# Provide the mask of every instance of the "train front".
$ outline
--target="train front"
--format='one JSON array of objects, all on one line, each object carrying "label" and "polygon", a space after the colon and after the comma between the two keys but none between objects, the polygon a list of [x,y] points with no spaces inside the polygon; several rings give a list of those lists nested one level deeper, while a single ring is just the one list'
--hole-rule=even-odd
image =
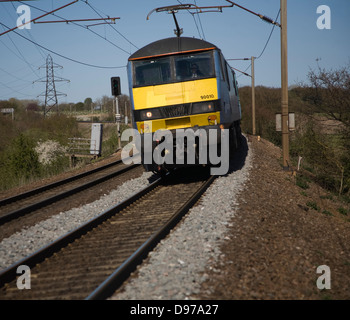
[{"label": "train front", "polygon": [[208,164],[209,131],[219,132],[210,142],[217,145],[220,141],[220,115],[219,82],[216,75],[217,48],[208,42],[191,38],[168,38],[150,44],[134,53],[129,59],[128,72],[130,95],[133,111],[133,124],[141,136],[141,149],[142,163],[147,171],[163,172],[175,167],[185,166],[193,164]]}]

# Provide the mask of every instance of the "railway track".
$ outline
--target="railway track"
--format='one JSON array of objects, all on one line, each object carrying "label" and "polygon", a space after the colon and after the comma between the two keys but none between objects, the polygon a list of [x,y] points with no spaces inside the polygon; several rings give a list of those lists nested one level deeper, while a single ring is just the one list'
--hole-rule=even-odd
[{"label": "railway track", "polygon": [[76,175],[41,187],[12,197],[0,200],[0,226],[8,222],[37,210],[82,191],[107,181],[140,165],[134,165],[126,166],[119,160],[114,162],[97,168],[93,170]]},{"label": "railway track", "polygon": [[[182,175],[170,176],[165,181],[160,178],[138,193],[121,203],[106,211],[96,218],[57,240],[51,244],[4,270],[0,274],[0,299],[104,299],[111,295],[116,289],[130,274],[154,246],[169,232],[196,201],[212,182],[215,178],[207,173],[199,177],[192,174],[190,179]],[[21,265],[25,265],[31,268],[31,290],[18,290],[17,285],[17,268]]]}]

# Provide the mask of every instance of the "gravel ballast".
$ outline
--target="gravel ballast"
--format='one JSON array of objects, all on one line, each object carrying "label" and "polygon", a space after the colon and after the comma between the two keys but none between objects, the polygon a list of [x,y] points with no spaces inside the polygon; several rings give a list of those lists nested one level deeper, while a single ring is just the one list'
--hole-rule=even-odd
[{"label": "gravel ballast", "polygon": [[[180,223],[149,255],[146,261],[138,270],[129,282],[112,296],[111,299],[189,299],[199,293],[201,283],[205,281],[208,276],[204,271],[217,262],[223,257],[219,247],[222,242],[230,239],[226,231],[230,225],[230,220],[234,214],[238,196],[244,188],[244,185],[249,178],[249,172],[252,165],[252,154],[251,150],[246,155],[247,147],[246,143],[244,153],[238,168],[225,176],[218,177],[205,193],[197,204],[185,217]],[[152,173],[145,173],[139,178],[130,180],[110,193],[91,203],[56,215],[45,221],[16,233],[0,242],[0,268],[5,268],[35,251],[75,228],[149,184]]]},{"label": "gravel ballast", "polygon": [[218,177],[202,197],[197,205],[189,211],[183,220],[149,255],[146,261],[138,269],[130,280],[113,295],[110,299],[121,300],[133,299],[142,300],[164,299],[169,300],[178,300],[191,299],[200,292],[201,285],[208,277],[204,270],[216,271],[212,266],[221,259],[223,255],[219,248],[222,242],[229,240],[228,227],[233,226],[229,223],[235,213],[239,196],[249,178],[249,173],[252,166],[253,158],[252,151],[250,150],[246,157],[242,159],[243,167],[225,176]]},{"label": "gravel ballast", "polygon": [[58,214],[31,227],[25,228],[0,242],[0,270],[5,268],[25,257],[58,238],[105,211],[109,208],[124,200],[133,194],[149,184],[149,179],[153,173],[143,173],[141,177],[129,180],[108,194],[101,197],[100,199],[90,203]]}]

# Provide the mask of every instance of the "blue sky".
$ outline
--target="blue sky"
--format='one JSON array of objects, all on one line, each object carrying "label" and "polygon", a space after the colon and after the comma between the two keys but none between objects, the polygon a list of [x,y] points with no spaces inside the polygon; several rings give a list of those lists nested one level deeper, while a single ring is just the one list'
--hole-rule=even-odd
[{"label": "blue sky", "polygon": [[[56,82],[56,91],[68,94],[59,98],[59,102],[78,102],[90,97],[94,100],[106,95],[110,97],[110,76],[120,76],[122,80],[122,93],[129,94],[125,68],[129,55],[149,43],[160,39],[174,36],[174,23],[171,15],[164,13],[153,13],[147,22],[146,16],[154,8],[180,3],[176,0],[94,0],[84,1],[79,1],[57,12],[38,21],[69,19],[100,18],[100,16],[120,17],[113,26],[103,25],[86,28],[87,22],[79,22],[79,25],[69,23],[41,24],[31,24],[31,29],[16,30],[0,37],[0,101],[14,97],[20,99],[36,99],[38,95],[45,92],[45,82],[32,82],[41,79],[45,79],[45,68],[37,69],[45,65],[47,55],[51,54],[54,62],[64,68],[55,68],[55,76],[70,80],[70,82]],[[288,66],[289,86],[307,80],[308,70],[317,68],[316,58],[320,66],[329,69],[336,69],[350,63],[350,0],[288,0]],[[183,36],[203,38],[219,47],[227,59],[243,58],[261,55],[273,26],[236,6],[224,9],[222,13],[206,13],[199,15],[192,15],[185,11],[180,11],[177,15],[180,27],[184,29]],[[255,84],[273,87],[280,87],[280,29],[276,26],[267,47],[262,56],[255,61]],[[16,11],[17,7],[23,4],[38,7],[31,9],[31,19],[69,3],[74,0],[38,0],[21,2],[0,2],[0,33],[16,26],[19,15]],[[280,7],[280,0],[235,0],[242,6],[275,19]],[[331,11],[331,29],[318,29],[316,23],[320,15],[316,11],[320,5],[327,5]],[[199,6],[218,5],[226,5],[225,0],[182,0],[183,3],[195,3]],[[230,61],[231,66],[250,74],[250,61]],[[250,85],[251,79],[237,72],[239,86]],[[109,68],[97,68],[83,64],[90,65]],[[42,46],[52,51],[48,52]],[[44,97],[38,97],[42,102]]]}]

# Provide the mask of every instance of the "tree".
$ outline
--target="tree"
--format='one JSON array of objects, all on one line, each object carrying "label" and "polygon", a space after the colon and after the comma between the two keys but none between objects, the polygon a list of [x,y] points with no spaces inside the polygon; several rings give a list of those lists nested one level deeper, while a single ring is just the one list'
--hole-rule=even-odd
[{"label": "tree", "polygon": [[349,65],[333,71],[333,70],[328,71],[319,67],[317,71],[311,70],[308,75],[311,86],[305,86],[305,91],[304,98],[309,104],[309,111],[312,113],[321,113],[329,119],[338,121],[349,130],[350,126],[350,63]]},{"label": "tree", "polygon": [[130,120],[131,118],[131,105],[129,96],[123,94],[118,97],[119,101],[119,104],[120,112],[123,116],[127,116]]},{"label": "tree", "polygon": [[85,110],[89,110],[90,112],[92,104],[92,99],[88,97],[88,99],[87,97],[84,101]]},{"label": "tree", "polygon": [[319,67],[317,71],[311,70],[308,75],[310,83],[305,85],[301,89],[297,90],[298,94],[305,103],[304,111],[314,122],[321,134],[319,137],[314,136],[313,143],[316,143],[318,150],[322,150],[322,156],[316,164],[311,158],[315,155],[310,153],[306,156],[309,162],[313,163],[316,170],[320,172],[325,179],[334,179],[334,186],[340,194],[345,192],[349,192],[350,186],[350,116],[350,64],[336,70],[327,70]]},{"label": "tree", "polygon": [[27,106],[26,110],[29,111],[33,112],[38,111],[40,111],[38,104],[34,102],[30,103],[28,103]]},{"label": "tree", "polygon": [[83,111],[84,109],[84,103],[80,102],[79,102],[75,104],[74,109],[77,111]]}]

